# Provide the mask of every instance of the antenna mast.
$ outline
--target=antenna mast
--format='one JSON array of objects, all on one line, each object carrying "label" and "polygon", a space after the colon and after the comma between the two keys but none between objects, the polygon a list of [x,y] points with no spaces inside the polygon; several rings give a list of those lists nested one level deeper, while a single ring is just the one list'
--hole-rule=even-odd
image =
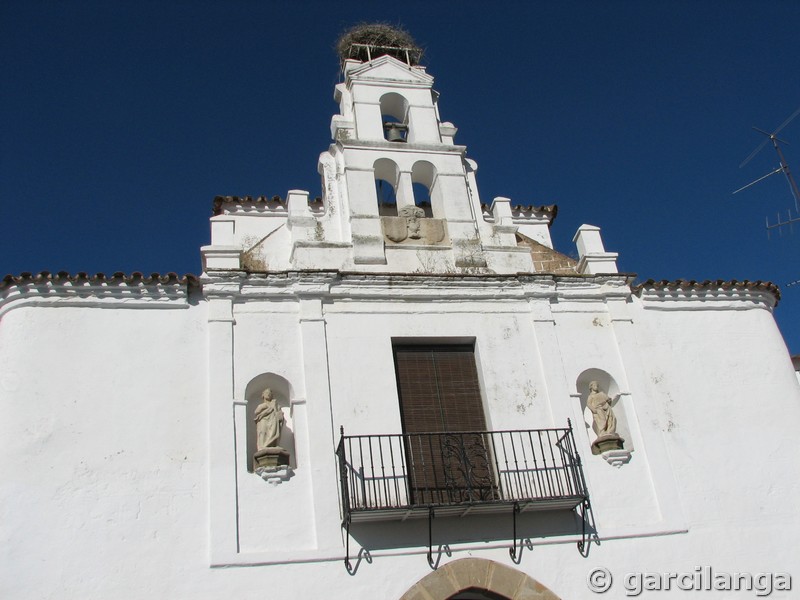
[{"label": "antenna mast", "polygon": [[779,167],[769,173],[734,191],[735,194],[748,188],[776,173],[783,172],[787,180],[794,200],[795,210],[798,216],[792,217],[790,208],[787,212],[787,219],[783,221],[779,213],[776,224],[770,225],[768,218],[766,222],[766,227],[768,231],[775,228],[779,228],[785,225],[789,225],[791,230],[792,224],[800,221],[800,192],[784,156],[779,143],[788,144],[788,142],[778,138],[777,134],[793,120],[800,112],[799,108],[791,115],[774,131],[770,133],[756,127],[752,128],[767,137],[756,148],[738,167],[743,168],[768,142],[772,142],[779,159]]}]

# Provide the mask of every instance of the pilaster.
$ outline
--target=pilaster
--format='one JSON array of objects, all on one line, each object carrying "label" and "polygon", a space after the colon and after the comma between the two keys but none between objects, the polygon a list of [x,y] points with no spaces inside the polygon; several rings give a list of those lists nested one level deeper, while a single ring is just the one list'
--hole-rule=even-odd
[{"label": "pilaster", "polygon": [[529,298],[530,317],[533,326],[540,367],[540,372],[547,375],[542,382],[546,389],[546,394],[550,415],[550,426],[557,427],[565,426],[567,419],[573,419],[573,414],[568,402],[570,391],[568,387],[564,366],[564,362],[558,339],[555,319],[551,307],[551,299],[546,297]]},{"label": "pilaster", "polygon": [[307,406],[305,412],[308,428],[309,450],[309,464],[313,470],[311,479],[315,527],[318,547],[323,548],[335,547],[341,543],[339,528],[340,519],[337,504],[330,502],[330,489],[337,489],[335,455],[332,449],[336,447],[335,433],[333,428],[326,325],[323,308],[323,299],[328,293],[330,284],[317,282],[300,283],[296,294],[300,304],[299,324],[300,330],[304,379]]},{"label": "pilaster", "polygon": [[235,461],[231,461],[231,444],[234,437],[233,401],[234,395],[234,335],[233,300],[239,288],[239,282],[206,283],[204,289],[208,304],[208,403],[209,443],[208,448],[209,480],[209,540],[210,558],[212,565],[222,558],[236,554],[238,550],[237,524],[236,520],[237,488]]},{"label": "pilaster", "polygon": [[654,405],[655,392],[650,384],[635,331],[634,306],[632,302],[621,299],[608,299],[607,304],[620,359],[629,392],[621,397],[637,458],[648,466],[654,493],[665,527],[682,531],[686,526],[677,485],[671,463],[659,424],[659,417]]}]

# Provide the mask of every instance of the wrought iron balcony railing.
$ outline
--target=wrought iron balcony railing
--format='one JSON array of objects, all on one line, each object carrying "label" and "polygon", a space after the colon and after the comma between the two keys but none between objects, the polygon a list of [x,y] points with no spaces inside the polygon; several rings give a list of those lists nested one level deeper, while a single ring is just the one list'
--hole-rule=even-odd
[{"label": "wrought iron balcony railing", "polygon": [[439,515],[497,511],[512,504],[515,511],[571,509],[588,501],[588,493],[570,425],[566,428],[524,430],[452,432],[347,436],[343,433],[337,450],[340,472],[341,496],[345,521],[383,520],[400,517],[427,516],[431,508]]}]

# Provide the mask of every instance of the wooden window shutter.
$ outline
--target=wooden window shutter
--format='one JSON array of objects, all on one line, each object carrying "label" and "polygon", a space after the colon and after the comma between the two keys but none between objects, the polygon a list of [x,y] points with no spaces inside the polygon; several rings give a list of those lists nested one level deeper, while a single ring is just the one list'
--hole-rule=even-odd
[{"label": "wooden window shutter", "polygon": [[483,434],[466,434],[453,432],[481,432],[487,430],[472,346],[464,345],[447,346],[395,346],[394,351],[398,389],[409,473],[409,493],[412,504],[450,504],[494,497],[497,489],[490,465],[491,461],[490,452]]},{"label": "wooden window shutter", "polygon": [[468,344],[448,346],[395,346],[395,357],[397,378],[404,432],[409,433],[457,431],[484,431],[486,426],[473,350]]}]

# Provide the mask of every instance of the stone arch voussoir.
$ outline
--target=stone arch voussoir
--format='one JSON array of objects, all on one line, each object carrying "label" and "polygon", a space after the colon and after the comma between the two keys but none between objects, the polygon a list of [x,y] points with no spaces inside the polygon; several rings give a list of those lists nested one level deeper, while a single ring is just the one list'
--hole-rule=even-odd
[{"label": "stone arch voussoir", "polygon": [[476,589],[501,595],[512,600],[561,600],[554,593],[533,578],[518,570],[498,562],[476,558],[464,558],[449,563],[422,578],[403,595],[400,600],[447,600],[460,592],[470,589]]}]

